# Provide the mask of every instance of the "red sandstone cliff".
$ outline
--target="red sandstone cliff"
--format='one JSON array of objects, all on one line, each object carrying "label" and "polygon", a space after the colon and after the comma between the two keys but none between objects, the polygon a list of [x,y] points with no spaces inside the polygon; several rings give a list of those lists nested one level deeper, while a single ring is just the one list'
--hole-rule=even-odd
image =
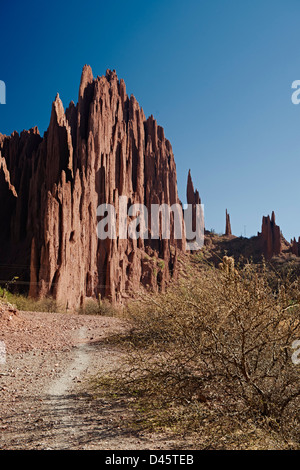
[{"label": "red sandstone cliff", "polygon": [[[152,116],[147,119],[134,96],[127,97],[124,80],[118,80],[115,71],[107,71],[106,75],[95,79],[89,66],[83,67],[77,106],[72,101],[66,112],[58,95],[53,103],[49,128],[42,139],[37,128],[7,137],[0,135],[0,191],[2,204],[0,216],[3,222],[0,235],[2,246],[0,250],[0,262],[4,271],[1,277],[10,275],[3,267],[9,261],[14,271],[11,275],[20,274],[22,281],[30,283],[29,294],[34,297],[53,295],[59,303],[73,307],[83,302],[86,297],[102,295],[116,301],[141,288],[141,284],[162,289],[171,277],[176,274],[177,251],[184,250],[185,240],[144,239],[113,239],[99,240],[97,236],[97,206],[102,203],[114,204],[119,218],[118,195],[128,196],[128,204],[141,203],[150,208],[151,204],[179,204],[177,189],[176,168],[171,145]],[[188,184],[188,197],[192,190]],[[157,263],[159,257],[163,262]]]}]

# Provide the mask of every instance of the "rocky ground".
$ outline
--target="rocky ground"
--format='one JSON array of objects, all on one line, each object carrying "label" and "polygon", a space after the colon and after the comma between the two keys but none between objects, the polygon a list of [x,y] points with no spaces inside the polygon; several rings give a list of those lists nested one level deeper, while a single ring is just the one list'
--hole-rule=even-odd
[{"label": "rocky ground", "polygon": [[76,450],[169,449],[177,449],[178,442],[163,435],[137,434],[129,430],[125,422],[129,412],[123,402],[112,402],[92,397],[86,386],[89,377],[98,372],[106,372],[119,365],[122,360],[122,351],[115,346],[109,345],[105,340],[110,334],[124,330],[127,326],[120,319],[108,317],[34,312],[17,312],[13,310],[0,312],[0,345],[5,346],[6,356],[0,354],[0,449],[72,449]]}]

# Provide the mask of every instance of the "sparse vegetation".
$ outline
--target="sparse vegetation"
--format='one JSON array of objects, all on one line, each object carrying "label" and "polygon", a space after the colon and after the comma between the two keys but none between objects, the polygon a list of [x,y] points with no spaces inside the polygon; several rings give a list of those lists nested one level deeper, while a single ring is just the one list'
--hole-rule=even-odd
[{"label": "sparse vegetation", "polygon": [[13,293],[6,289],[0,288],[0,296],[11,304],[15,306],[18,310],[25,311],[48,312],[65,312],[65,309],[59,306],[55,300],[51,297],[40,299],[34,299],[27,296],[23,294]]},{"label": "sparse vegetation", "polygon": [[118,311],[118,309],[112,305],[112,303],[105,299],[103,300],[102,301],[100,297],[98,300],[92,299],[87,299],[85,303],[79,308],[78,312],[79,314],[92,315],[97,315],[108,316],[112,317],[117,315]]},{"label": "sparse vegetation", "polygon": [[157,261],[157,265],[159,269],[164,270],[165,266],[165,261],[160,259]]},{"label": "sparse vegetation", "polygon": [[180,435],[194,431],[198,448],[219,449],[226,448],[277,449],[300,448],[300,368],[291,361],[293,340],[300,339],[300,282],[298,277],[271,275],[265,265],[244,264],[241,268],[219,269],[204,264],[196,257],[180,281],[161,294],[145,296],[129,306],[127,316],[132,325],[130,336],[114,338],[126,347],[128,359],[125,366],[109,377],[96,377],[92,383],[96,393],[109,393],[127,400],[134,410],[136,419],[130,424],[138,428],[169,429]]}]

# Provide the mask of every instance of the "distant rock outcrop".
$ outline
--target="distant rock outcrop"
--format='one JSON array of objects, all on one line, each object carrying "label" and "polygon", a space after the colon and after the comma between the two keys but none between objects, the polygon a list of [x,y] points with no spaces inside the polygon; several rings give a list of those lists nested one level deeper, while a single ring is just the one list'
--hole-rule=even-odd
[{"label": "distant rock outcrop", "polygon": [[226,221],[225,234],[226,236],[230,236],[232,235],[231,226],[230,217],[227,211],[227,208],[226,210]]},{"label": "distant rock outcrop", "polygon": [[196,210],[196,206],[202,203],[198,191],[194,189],[194,187],[191,175],[191,171],[190,169],[188,173],[187,186],[187,204],[191,206],[192,208],[192,229],[194,233],[196,230],[196,216],[197,218]]},{"label": "distant rock outcrop", "polygon": [[257,233],[260,240],[261,248],[262,252],[267,260],[271,259],[273,255],[279,255],[282,249],[281,240],[281,234],[280,227],[276,225],[275,220],[275,215],[274,210],[271,216],[263,217],[262,222],[262,228],[261,233]]},{"label": "distant rock outcrop", "polygon": [[[153,204],[180,204],[177,191],[177,179],[175,162],[170,142],[165,138],[164,131],[152,116],[147,119],[134,96],[127,97],[124,80],[118,80],[115,71],[107,71],[105,76],[94,78],[90,66],[83,67],[77,106],[72,101],[65,111],[58,94],[53,104],[49,128],[42,139],[37,128],[7,137],[0,135],[0,156],[1,234],[0,262],[1,280],[18,274],[32,297],[43,297],[51,295],[61,304],[73,307],[83,303],[86,297],[106,297],[114,301],[119,301],[140,289],[141,285],[161,290],[177,271],[177,257],[179,252],[185,249],[185,240],[174,239],[173,232],[173,220],[171,217],[171,239],[123,239],[119,238],[99,240],[97,236],[97,207],[101,204],[111,204],[116,208],[117,222],[121,216],[119,209],[119,195],[128,197],[128,204],[143,204],[148,208]],[[200,201],[198,192],[194,190],[189,172],[187,198],[195,203]]]},{"label": "distant rock outcrop", "polygon": [[197,204],[201,204],[201,200],[199,194],[200,193],[196,190],[194,190],[194,187],[191,175],[191,171],[190,169],[188,173],[187,186],[187,204],[193,204],[191,205]]},{"label": "distant rock outcrop", "polygon": [[291,240],[290,246],[291,244],[291,253],[295,255],[295,256],[299,256],[300,254],[300,237],[298,238],[298,242],[295,237]]}]

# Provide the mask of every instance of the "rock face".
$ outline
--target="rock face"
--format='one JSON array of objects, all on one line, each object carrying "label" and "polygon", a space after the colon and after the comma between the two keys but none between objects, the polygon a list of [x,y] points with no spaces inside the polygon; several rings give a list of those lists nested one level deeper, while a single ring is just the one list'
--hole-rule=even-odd
[{"label": "rock face", "polygon": [[196,190],[194,190],[194,187],[191,175],[191,171],[190,169],[188,173],[187,186],[187,204],[191,204],[192,205],[197,204],[201,204],[201,200],[199,194],[200,193]]},{"label": "rock face", "polygon": [[231,226],[230,217],[227,211],[227,208],[226,210],[226,221],[225,234],[226,236],[230,236],[232,235]]},{"label": "rock face", "polygon": [[280,227],[276,225],[275,220],[275,215],[274,210],[271,216],[263,217],[262,222],[262,231],[258,235],[260,240],[261,248],[262,252],[267,260],[271,259],[273,255],[279,255],[282,249],[281,242],[281,234]]},{"label": "rock face", "polygon": [[[97,235],[97,207],[101,204],[112,204],[116,210],[117,224],[121,216],[119,208],[119,196],[126,196],[129,204],[143,204],[148,208],[153,204],[181,204],[178,198],[176,170],[171,144],[164,136],[164,131],[152,116],[147,119],[134,96],[127,97],[124,80],[118,80],[115,71],[107,71],[106,75],[95,79],[89,66],[83,67],[77,106],[72,101],[65,111],[58,94],[53,104],[49,128],[42,139],[37,128],[7,137],[0,135],[0,154],[1,234],[1,247],[0,251],[1,279],[9,279],[18,274],[32,297],[43,297],[51,295],[61,304],[73,307],[83,303],[86,297],[107,297],[116,302],[139,290],[142,285],[161,290],[176,272],[177,254],[185,248],[185,240],[172,239],[143,239],[120,238],[100,240]],[[194,191],[189,173],[187,195],[195,202],[200,200],[198,192]],[[173,221],[171,216],[171,235]]]},{"label": "rock face", "polygon": [[194,187],[191,175],[191,171],[189,170],[188,174],[187,185],[187,204],[191,206],[192,208],[192,231],[195,232],[196,230],[196,226],[197,222],[196,221],[197,215],[196,206],[202,203],[198,191],[194,189]]},{"label": "rock face", "polygon": [[290,246],[291,244],[291,253],[297,256],[299,256],[300,254],[300,237],[298,238],[298,242],[295,237],[291,240]]}]

